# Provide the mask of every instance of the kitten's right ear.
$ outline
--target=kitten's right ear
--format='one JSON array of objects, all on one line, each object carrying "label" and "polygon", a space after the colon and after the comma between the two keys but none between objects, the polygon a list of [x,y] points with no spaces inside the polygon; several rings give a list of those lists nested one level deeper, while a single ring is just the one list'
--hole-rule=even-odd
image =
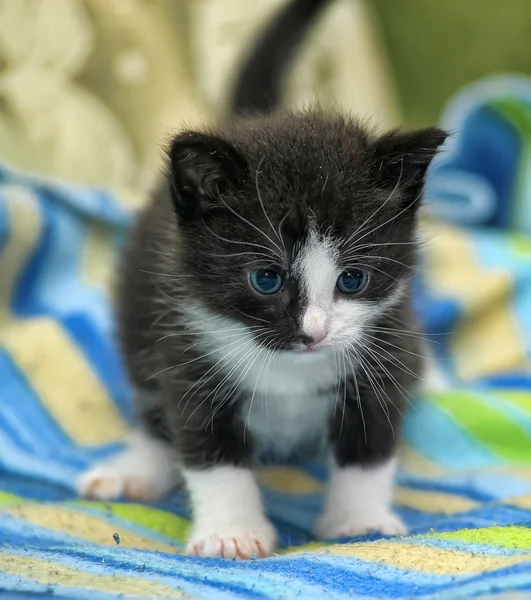
[{"label": "kitten's right ear", "polygon": [[220,137],[204,133],[192,132],[187,132],[177,136],[172,142],[169,153],[170,163],[170,185],[172,197],[175,207],[181,219],[186,220],[194,220],[205,214],[213,205],[218,203],[218,196],[231,188],[236,188],[244,180],[247,173],[247,162],[234,146]]}]

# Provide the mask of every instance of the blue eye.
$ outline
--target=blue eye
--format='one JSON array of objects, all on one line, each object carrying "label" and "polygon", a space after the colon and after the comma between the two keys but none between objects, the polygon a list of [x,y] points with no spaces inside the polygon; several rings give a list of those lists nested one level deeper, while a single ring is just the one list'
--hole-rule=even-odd
[{"label": "blue eye", "polygon": [[255,290],[262,294],[273,294],[283,290],[283,285],[281,275],[275,271],[271,270],[256,270],[250,272],[250,280],[251,284]]},{"label": "blue eye", "polygon": [[366,272],[356,269],[350,271],[346,271],[341,274],[337,281],[337,288],[341,293],[348,294],[355,294],[361,292],[366,286],[368,282],[368,276]]}]

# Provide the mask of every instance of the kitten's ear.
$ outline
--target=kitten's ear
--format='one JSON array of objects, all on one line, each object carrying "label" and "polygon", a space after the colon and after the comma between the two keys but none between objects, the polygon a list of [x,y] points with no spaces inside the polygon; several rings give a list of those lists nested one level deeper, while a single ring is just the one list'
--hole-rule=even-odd
[{"label": "kitten's ear", "polygon": [[170,186],[173,200],[178,213],[183,220],[193,220],[203,215],[215,204],[219,202],[219,193],[223,194],[228,189],[237,187],[244,179],[247,172],[247,162],[234,146],[220,137],[204,133],[192,132],[187,132],[177,136],[173,141],[169,152],[170,164]]},{"label": "kitten's ear", "polygon": [[423,188],[427,169],[437,152],[448,136],[446,132],[437,128],[427,128],[422,130],[407,132],[396,130],[382,136],[373,142],[373,147],[376,171],[379,181],[387,188],[401,193],[404,201],[416,207],[419,203]]}]

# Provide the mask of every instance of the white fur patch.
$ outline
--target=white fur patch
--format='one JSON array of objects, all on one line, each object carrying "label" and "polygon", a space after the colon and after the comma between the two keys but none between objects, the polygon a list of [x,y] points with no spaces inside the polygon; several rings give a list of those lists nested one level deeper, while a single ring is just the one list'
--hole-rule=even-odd
[{"label": "white fur patch", "polygon": [[319,348],[348,348],[359,339],[365,326],[398,301],[403,292],[399,285],[385,301],[373,302],[360,298],[342,298],[336,295],[336,283],[343,270],[340,263],[340,254],[335,241],[331,238],[323,237],[312,231],[293,265],[294,274],[299,277],[307,300],[307,305],[302,318],[301,328],[304,334],[314,338]]},{"label": "white fur patch", "polygon": [[[250,330],[244,325],[231,319],[214,315],[196,303],[187,305],[183,310],[186,320],[193,324],[193,331],[202,332],[199,348],[217,365],[209,376],[217,371],[226,377],[228,381],[247,392],[247,401],[242,407],[242,418],[257,443],[258,448],[273,448],[278,458],[286,456],[302,442],[324,435],[326,431],[326,421],[338,399],[337,393],[339,382],[351,368],[349,362],[342,359],[339,349],[350,346],[366,324],[398,300],[402,291],[398,288],[387,301],[374,306],[367,302],[347,300],[336,300],[332,306],[328,337],[319,346],[320,350],[308,354],[293,352],[273,352],[256,343],[253,335],[267,339],[269,326],[264,326],[264,333],[259,329]],[[217,400],[221,401],[224,395],[220,392]],[[355,364],[350,356],[353,368]]]},{"label": "white fur patch", "polygon": [[394,477],[397,461],[393,458],[385,463],[371,468],[355,466],[334,469],[328,485],[324,511],[316,526],[317,537],[333,539],[363,535],[376,531],[386,535],[406,535],[407,529],[399,517],[391,509],[393,493]]},{"label": "white fur patch", "polygon": [[319,237],[316,233],[312,231],[293,265],[293,271],[300,279],[307,301],[307,307],[302,319],[302,332],[318,341],[325,337],[328,331],[328,326],[332,311],[332,307],[334,300],[334,291],[340,271],[338,263],[338,252],[331,239]]},{"label": "white fur patch", "polygon": [[[325,432],[325,423],[335,396],[335,391],[338,381],[337,358],[333,351],[308,354],[285,352],[273,352],[257,344],[250,332],[244,325],[223,317],[217,317],[198,306],[186,306],[187,319],[196,323],[193,329],[205,331],[200,347],[205,353],[210,352],[212,362],[219,361],[217,368],[224,375],[230,375],[231,382],[247,392],[248,400],[242,407],[242,418],[260,448],[266,447],[274,449],[279,457],[286,456],[299,442]],[[228,347],[225,331],[230,329],[233,336]],[[322,390],[328,388],[333,392],[329,396],[323,395]],[[220,392],[219,401],[224,397]]]},{"label": "white fur patch", "polygon": [[270,555],[274,549],[276,534],[274,529],[265,517],[258,487],[251,471],[247,469],[228,466],[221,466],[199,471],[186,471],[184,475],[189,492],[194,514],[194,523],[187,546],[187,554],[207,557],[242,558],[247,559],[254,556],[263,557]]},{"label": "white fur patch", "polygon": [[179,484],[180,480],[180,475],[174,450],[166,443],[154,439],[141,431],[137,431],[131,437],[129,447],[119,454],[103,462],[96,465],[82,475],[77,484],[78,493],[82,496],[102,500],[109,500],[124,496],[137,500],[152,500],[161,497]]}]

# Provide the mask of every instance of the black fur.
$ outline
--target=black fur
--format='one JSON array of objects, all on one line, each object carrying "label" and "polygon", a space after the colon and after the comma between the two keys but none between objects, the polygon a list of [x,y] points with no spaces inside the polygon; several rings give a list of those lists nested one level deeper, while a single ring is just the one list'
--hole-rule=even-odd
[{"label": "black fur", "polygon": [[[361,296],[378,307],[399,285],[407,289],[403,298],[372,325],[377,346],[356,346],[365,366],[342,378],[333,389],[322,389],[323,401],[333,394],[344,400],[323,425],[339,464],[369,464],[392,455],[403,407],[420,371],[418,344],[407,291],[417,252],[417,214],[427,167],[446,136],[438,129],[375,135],[351,118],[312,111],[303,114],[270,116],[239,120],[217,132],[185,132],[175,137],[168,154],[168,186],[139,217],[124,259],[118,295],[120,337],[130,376],[138,395],[139,413],[150,433],[172,443],[186,468],[202,468],[215,464],[248,465],[255,457],[255,441],[246,429],[242,409],[249,396],[225,373],[215,371],[216,358],[197,347],[202,338],[186,315],[186,307],[195,301],[211,313],[250,327],[263,326],[255,341],[276,351],[290,352],[301,340],[300,317],[308,301],[292,266],[312,227],[344,243],[340,249],[346,267],[362,262],[370,272],[370,284]],[[234,113],[269,112],[278,104],[280,83],[289,58],[307,26],[325,2],[316,0],[293,0],[268,29],[242,73],[233,102]],[[256,294],[248,282],[251,267],[275,267],[285,275],[285,291],[270,297]],[[354,260],[349,251],[360,236],[364,236]],[[274,240],[282,239],[282,253],[272,261],[270,256],[277,253]],[[358,229],[362,234],[349,238]]]},{"label": "black fur", "polygon": [[[239,464],[252,461],[253,441],[244,431],[240,407],[245,398],[231,378],[214,393],[224,374],[216,374],[194,394],[188,392],[217,362],[192,346],[199,339],[181,311],[189,302],[198,301],[210,312],[250,326],[267,321],[274,324],[258,342],[272,348],[288,351],[300,340],[300,313],[305,304],[298,280],[291,275],[298,248],[308,234],[311,222],[318,231],[343,241],[367,222],[374,233],[365,237],[355,258],[371,270],[371,283],[361,297],[377,304],[385,300],[399,284],[407,287],[416,259],[416,215],[426,167],[446,136],[437,129],[375,137],[350,118],[312,113],[242,121],[224,133],[183,133],[175,139],[170,150],[170,194],[151,205],[140,218],[125,260],[120,297],[122,341],[129,369],[141,394],[156,385],[164,406],[150,412],[151,430],[159,430],[161,409],[165,416],[165,439],[171,438],[187,466],[204,466],[220,462]],[[339,463],[376,461],[391,454],[403,404],[419,372],[417,339],[400,332],[414,330],[407,296],[374,325],[380,348],[378,356],[361,347],[367,371],[346,378],[346,411],[331,415],[330,435]],[[271,224],[282,235],[287,251],[278,267],[286,274],[286,291],[269,297],[256,294],[247,282],[251,266],[264,266],[264,260],[251,244],[258,244],[272,254],[276,249],[257,229],[272,234]],[[364,421],[358,403],[356,388],[360,391]]]},{"label": "black fur", "polygon": [[238,76],[230,105],[230,116],[241,115],[271,114],[280,104],[285,74],[299,45],[308,29],[325,6],[329,4],[330,0],[293,0],[284,7],[265,30],[251,51]]}]

